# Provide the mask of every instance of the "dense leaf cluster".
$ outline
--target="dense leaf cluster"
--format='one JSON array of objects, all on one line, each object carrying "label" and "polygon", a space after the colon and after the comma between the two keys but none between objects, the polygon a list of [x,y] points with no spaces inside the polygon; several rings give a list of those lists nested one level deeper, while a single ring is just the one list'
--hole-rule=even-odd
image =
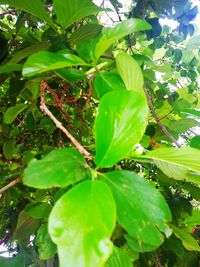
[{"label": "dense leaf cluster", "polygon": [[[56,267],[125,267],[170,266],[197,267],[199,262],[200,180],[200,137],[199,133],[200,111],[200,95],[198,79],[200,71],[200,36],[196,32],[192,20],[196,17],[198,10],[187,0],[160,1],[142,0],[134,1],[129,13],[121,17],[121,4],[115,0],[110,1],[114,11],[120,20],[111,27],[102,26],[100,22],[101,15],[108,12],[102,0],[102,6],[97,6],[90,0],[56,0],[52,1],[32,0],[0,0],[0,105],[0,212],[0,243],[8,251],[10,258],[0,257],[0,267],[24,266],[41,267],[47,266]],[[173,18],[179,22],[179,26],[174,30],[159,23],[159,17]]]}]

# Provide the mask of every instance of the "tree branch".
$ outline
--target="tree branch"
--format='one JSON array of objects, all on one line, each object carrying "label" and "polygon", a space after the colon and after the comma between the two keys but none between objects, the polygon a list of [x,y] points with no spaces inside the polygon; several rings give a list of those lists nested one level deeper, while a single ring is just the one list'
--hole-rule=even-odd
[{"label": "tree branch", "polygon": [[42,112],[49,116],[50,119],[55,123],[56,127],[62,131],[72,143],[82,155],[88,158],[92,158],[90,156],[90,153],[74,138],[62,124],[61,122],[57,120],[57,119],[47,107],[45,103],[45,89],[48,88],[48,84],[46,82],[42,81],[41,82],[41,97],[40,108]]},{"label": "tree branch", "polygon": [[144,91],[146,95],[147,99],[148,105],[152,114],[160,128],[165,134],[177,147],[181,147],[181,146],[177,141],[167,129],[161,122],[157,114],[156,113],[155,109],[154,109],[152,101],[145,87],[144,86]]},{"label": "tree branch", "polygon": [[12,181],[8,184],[2,188],[0,190],[0,194],[3,194],[4,192],[5,191],[16,184],[21,182],[23,177],[21,176],[16,179]]}]

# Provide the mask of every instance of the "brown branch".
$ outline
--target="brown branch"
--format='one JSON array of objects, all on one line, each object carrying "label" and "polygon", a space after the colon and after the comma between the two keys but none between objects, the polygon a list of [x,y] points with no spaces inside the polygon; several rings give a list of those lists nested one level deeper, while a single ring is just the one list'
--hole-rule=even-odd
[{"label": "brown branch", "polygon": [[155,109],[154,109],[152,101],[145,87],[144,86],[144,91],[146,95],[147,100],[149,108],[152,114],[160,128],[163,132],[177,147],[181,147],[181,146],[177,141],[167,129],[161,122],[157,114],[156,113]]},{"label": "brown branch", "polygon": [[42,81],[41,82],[41,99],[40,108],[42,112],[49,116],[50,119],[55,123],[56,127],[62,131],[72,143],[77,149],[80,153],[86,157],[90,158],[90,153],[74,138],[62,124],[61,122],[57,120],[57,119],[51,112],[47,107],[45,103],[45,90],[48,86],[46,82]]},{"label": "brown branch", "polygon": [[16,184],[21,182],[23,177],[21,176],[16,179],[12,181],[8,184],[0,189],[0,194],[2,194],[8,189],[11,187],[12,187]]}]

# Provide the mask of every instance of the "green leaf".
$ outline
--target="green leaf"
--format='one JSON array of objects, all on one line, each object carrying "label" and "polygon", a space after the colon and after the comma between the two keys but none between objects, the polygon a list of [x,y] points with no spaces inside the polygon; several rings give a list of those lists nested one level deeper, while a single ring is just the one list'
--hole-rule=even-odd
[{"label": "green leaf", "polygon": [[0,266],[3,267],[25,267],[25,259],[23,255],[22,254],[18,254],[18,255],[11,258],[4,257],[0,257]]},{"label": "green leaf", "polygon": [[134,145],[138,144],[142,137],[146,128],[148,112],[148,108],[147,103],[145,98],[135,92],[127,91],[113,91],[105,94],[101,99],[98,113],[95,124],[96,144],[96,150],[95,163],[100,167],[110,167],[117,162],[127,156],[129,152],[133,149]]},{"label": "green leaf", "polygon": [[95,55],[97,59],[113,44],[120,39],[132,33],[143,31],[151,29],[151,26],[146,22],[140,19],[135,18],[133,19],[126,20],[124,21],[119,23],[113,28],[107,28],[102,34],[102,35],[97,43],[95,50]]},{"label": "green leaf", "polygon": [[95,61],[94,49],[96,45],[97,40],[94,38],[95,39],[85,40],[81,41],[78,45],[77,43],[77,52],[79,56],[88,62],[92,62]]},{"label": "green leaf", "polygon": [[88,172],[86,163],[82,155],[78,151],[73,148],[62,148],[64,149],[53,150],[41,160],[33,159],[25,170],[24,173],[23,183],[28,186],[36,188],[43,189],[54,187],[65,187],[69,185],[77,182],[87,177]]},{"label": "green leaf", "polygon": [[172,131],[173,131],[179,134],[183,133],[190,129],[190,128],[200,126],[199,122],[193,119],[189,118],[185,118],[183,119],[170,121],[169,125],[168,123],[168,128]]},{"label": "green leaf", "polygon": [[8,63],[9,64],[15,64],[19,62],[30,55],[31,55],[37,52],[42,50],[46,50],[50,48],[51,44],[49,41],[44,41],[40,43],[34,43],[36,44],[27,47],[14,53],[12,56],[12,57]]},{"label": "green leaf", "polygon": [[20,103],[22,104],[16,104],[16,106],[11,107],[7,109],[4,115],[4,123],[9,124],[13,122],[22,111],[28,107],[28,105],[26,104]]},{"label": "green leaf", "polygon": [[48,216],[52,208],[53,207],[48,204],[43,202],[44,203],[31,203],[26,206],[24,210],[26,213],[28,215],[35,219],[39,219],[46,218],[44,219],[48,218]]},{"label": "green leaf", "polygon": [[[182,180],[185,179],[192,182],[196,183],[200,185],[200,151],[197,149],[192,148],[188,147],[182,147],[180,148],[163,148],[154,150],[147,153],[147,154],[143,157],[152,159],[158,167],[159,168],[168,176],[178,180]],[[188,172],[192,171],[196,173]]]},{"label": "green leaf", "polygon": [[7,4],[13,7],[15,7],[22,10],[32,14],[33,15],[44,21],[45,21],[51,26],[54,28],[54,25],[50,17],[46,11],[45,10],[42,1],[38,0],[30,0],[26,1],[16,0],[0,0],[0,5],[5,5]]},{"label": "green leaf", "polygon": [[144,94],[143,88],[144,82],[143,75],[141,70],[140,67],[135,59],[133,59],[133,57],[124,53],[119,53],[116,58],[117,68],[119,72],[119,73],[123,80],[126,86],[127,90],[131,90],[139,93]]},{"label": "green leaf", "polygon": [[38,248],[39,256],[41,260],[46,260],[54,256],[57,250],[57,248],[55,244],[52,241],[48,232],[48,226],[46,223],[41,225],[37,232],[35,240],[35,244]]},{"label": "green leaf", "polygon": [[106,262],[105,267],[132,267],[133,265],[131,259],[123,250],[116,247],[114,247],[113,252],[110,257],[108,261]]},{"label": "green leaf", "polygon": [[56,15],[58,23],[65,29],[75,22],[78,22],[85,17],[101,11],[102,9],[97,6],[90,0],[72,0],[74,1],[68,0],[54,0],[54,8]]},{"label": "green leaf", "polygon": [[9,73],[15,71],[21,71],[22,69],[22,65],[18,64],[6,64],[2,66],[0,66],[0,74],[5,73]]},{"label": "green leaf", "polygon": [[89,65],[82,60],[82,59],[77,56],[73,54],[66,53],[60,54],[62,53],[56,53],[45,51],[41,51],[30,56],[25,63],[23,67],[23,75],[26,77],[34,76],[35,75],[40,74],[47,71],[60,69],[62,68],[75,66],[82,65]]},{"label": "green leaf", "polygon": [[194,137],[190,140],[190,146],[194,148],[200,149],[200,135],[198,135]]},{"label": "green leaf", "polygon": [[196,240],[188,233],[181,229],[174,226],[171,226],[171,228],[172,228],[175,235],[177,237],[182,241],[183,245],[187,250],[192,251],[199,251],[200,253],[200,247],[197,241],[198,240]]},{"label": "green leaf", "polygon": [[95,38],[99,35],[102,29],[102,26],[98,24],[87,24],[83,26],[82,26],[71,35],[70,41],[72,45],[76,45],[82,41],[83,41]]},{"label": "green leaf", "polygon": [[58,69],[60,70],[56,70],[55,73],[62,78],[70,83],[78,82],[79,81],[83,79],[84,78],[86,78],[86,74],[82,71],[77,69]]},{"label": "green leaf", "polygon": [[200,110],[199,109],[185,108],[187,109],[183,109],[181,113],[186,114],[193,115],[197,117],[200,117]]},{"label": "green leaf", "polygon": [[107,72],[102,72],[97,74],[95,79],[94,82],[94,86],[97,94],[99,98],[103,96],[106,93],[110,91],[119,90],[126,90],[125,86],[119,75],[115,73]]},{"label": "green leaf", "polygon": [[197,51],[200,45],[200,35],[196,35],[198,36],[194,36],[187,41],[186,48],[190,50],[192,50],[197,49]]},{"label": "green leaf", "polygon": [[103,266],[105,262],[108,258],[112,251],[112,244],[109,240],[115,227],[116,213],[115,204],[110,190],[106,184],[100,181],[85,181],[76,186],[63,195],[56,203],[50,215],[49,222],[49,232],[52,239],[57,245],[60,264],[60,267],[98,267]]},{"label": "green leaf", "polygon": [[8,138],[10,139],[6,139],[3,144],[3,152],[4,156],[8,159],[12,159],[14,154],[17,152],[16,144],[16,140],[12,138]]},{"label": "green leaf", "polygon": [[103,174],[102,173],[103,180],[107,182],[113,193],[117,208],[117,219],[119,223],[128,233],[126,237],[130,246],[134,251],[145,252],[153,250],[160,246],[164,240],[163,232],[167,236],[171,235],[171,231],[166,223],[171,220],[171,214],[168,206],[165,200],[158,190],[156,189],[142,177],[130,171],[113,171]]}]

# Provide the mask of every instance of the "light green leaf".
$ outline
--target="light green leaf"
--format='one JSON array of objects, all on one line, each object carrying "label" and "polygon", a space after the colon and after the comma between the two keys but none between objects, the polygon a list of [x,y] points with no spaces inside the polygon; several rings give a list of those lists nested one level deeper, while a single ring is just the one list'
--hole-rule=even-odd
[{"label": "light green leaf", "polygon": [[113,252],[110,257],[108,261],[106,262],[105,267],[133,267],[133,265],[131,259],[128,254],[126,254],[123,250],[116,247],[114,247]]},{"label": "light green leaf", "polygon": [[58,23],[65,29],[75,22],[78,22],[85,17],[101,11],[102,9],[97,6],[90,0],[72,0],[74,1],[68,0],[54,0],[54,8],[57,18]]},{"label": "light green leaf", "polygon": [[[143,157],[152,159],[158,167],[159,168],[168,176],[178,180],[182,180],[185,179],[189,181],[194,182],[200,185],[200,152],[198,149],[187,147],[182,147],[180,148],[163,148],[154,150],[147,153],[147,154]],[[188,171],[193,171],[194,173],[190,172]]]},{"label": "light green leaf", "polygon": [[4,5],[7,4],[13,7],[15,7],[22,10],[32,14],[33,15],[44,21],[45,21],[51,26],[54,28],[54,25],[50,17],[46,11],[45,10],[42,1],[38,0],[23,0],[25,1],[19,0],[0,0],[0,5]]},{"label": "light green leaf", "polygon": [[135,18],[133,19],[126,20],[124,21],[119,23],[113,28],[107,28],[102,34],[102,35],[97,43],[95,50],[95,55],[97,59],[113,44],[117,41],[129,34],[141,31],[150,30],[151,28],[151,26],[146,22],[140,19]]},{"label": "light green leaf", "polygon": [[62,68],[75,66],[82,65],[89,65],[82,60],[82,59],[77,56],[73,54],[61,53],[56,53],[45,51],[41,51],[30,56],[25,63],[23,67],[23,75],[26,77],[34,76],[35,75],[40,74],[47,71],[60,69]]},{"label": "light green leaf", "polygon": [[194,36],[187,41],[186,48],[190,50],[192,50],[197,49],[198,51],[200,44],[200,35],[196,35],[198,36]]},{"label": "light green leaf", "polygon": [[37,232],[35,240],[35,244],[38,248],[39,256],[41,260],[46,260],[54,256],[57,250],[57,248],[55,244],[52,241],[48,232],[48,226],[46,223],[41,225]]},{"label": "light green leaf", "polygon": [[99,98],[103,96],[106,93],[110,91],[119,90],[126,90],[125,86],[119,75],[115,73],[107,72],[102,72],[97,74],[95,79],[94,82],[94,86],[97,94]]},{"label": "light green leaf", "polygon": [[193,119],[189,118],[183,118],[185,119],[176,120],[172,120],[168,125],[169,130],[172,131],[173,131],[179,134],[183,133],[190,129],[190,128],[200,126],[199,122]]},{"label": "light green leaf", "polygon": [[115,226],[116,212],[115,204],[110,190],[106,184],[100,181],[93,181],[89,180],[81,183],[63,195],[56,203],[50,215],[49,222],[49,232],[52,239],[57,245],[60,264],[60,267],[102,267],[112,252],[112,243],[109,241]]},{"label": "light green leaf", "polygon": [[28,105],[26,104],[20,103],[22,104],[16,104],[16,106],[11,107],[7,109],[4,115],[4,123],[9,124],[13,122],[22,111],[28,107]]},{"label": "light green leaf", "polygon": [[126,237],[130,246],[134,251],[143,252],[151,251],[157,248],[163,243],[164,239],[163,232],[167,236],[171,235],[171,231],[166,223],[171,220],[171,214],[168,206],[165,200],[158,190],[156,189],[142,177],[130,171],[113,171],[103,174],[102,173],[103,180],[107,182],[111,189],[117,206],[117,219],[119,223],[128,233]]},{"label": "light green leaf", "polygon": [[53,150],[41,160],[33,159],[25,170],[24,172],[23,183],[28,186],[36,188],[43,189],[54,187],[65,187],[69,185],[77,182],[87,177],[88,172],[86,163],[82,155],[78,151],[73,148],[62,148],[64,149]]},{"label": "light green leaf", "polygon": [[127,91],[121,91],[114,91],[106,93],[101,99],[98,113],[95,124],[96,144],[96,150],[95,163],[100,167],[110,167],[114,164],[128,155],[131,150],[141,139],[144,133],[147,124],[148,108],[147,103],[145,98],[135,92]]},{"label": "light green leaf", "polygon": [[186,114],[193,115],[197,117],[200,117],[200,109],[199,109],[185,108],[187,109],[183,109],[181,112],[181,113]]},{"label": "light green leaf", "polygon": [[121,77],[124,82],[126,86],[127,90],[129,90],[137,92],[141,94],[144,94],[143,88],[144,82],[143,75],[139,65],[138,64],[135,59],[131,58],[133,57],[124,53],[119,53],[116,58],[117,68]]},{"label": "light green leaf", "polygon": [[99,35],[102,29],[102,26],[98,24],[87,24],[83,26],[82,26],[71,35],[70,42],[73,44],[71,45],[75,45],[83,41],[95,38]]},{"label": "light green leaf", "polygon": [[196,239],[195,239],[188,233],[181,229],[174,226],[171,226],[171,228],[172,228],[175,235],[177,237],[182,241],[183,245],[187,250],[192,251],[199,251],[200,253],[200,247]]},{"label": "light green leaf", "polygon": [[21,71],[22,69],[22,65],[18,64],[7,64],[0,66],[0,74],[5,73],[9,73],[15,71]]}]

